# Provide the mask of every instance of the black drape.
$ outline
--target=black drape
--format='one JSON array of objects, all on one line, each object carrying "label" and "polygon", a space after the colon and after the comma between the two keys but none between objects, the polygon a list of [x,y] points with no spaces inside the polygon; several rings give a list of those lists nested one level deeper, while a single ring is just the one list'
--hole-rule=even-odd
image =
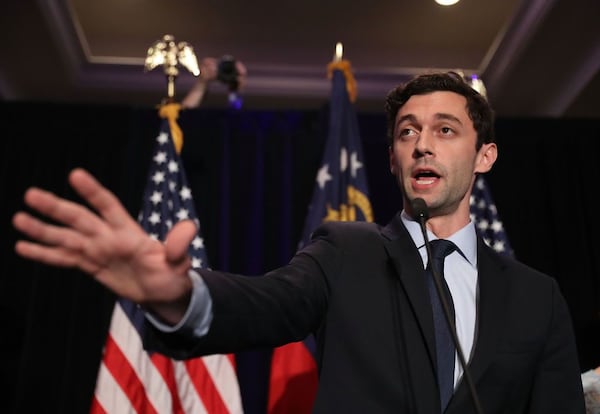
[{"label": "black drape", "polygon": [[[89,278],[73,270],[56,269],[22,260],[12,252],[17,235],[9,221],[13,213],[23,207],[22,194],[28,186],[37,185],[78,200],[66,183],[67,172],[78,165],[90,170],[121,199],[132,215],[139,209],[151,151],[160,124],[155,108],[35,103],[0,103],[0,117],[3,130],[0,146],[0,182],[3,188],[0,206],[0,322],[1,388],[6,412],[82,413],[88,410],[115,297]],[[299,241],[326,135],[327,112],[325,107],[310,111],[266,111],[192,110],[182,113],[179,119],[185,142],[182,156],[193,192],[211,267],[254,276],[288,261]],[[500,158],[487,179],[517,258],[557,278],[571,308],[583,370],[600,364],[599,308],[600,256],[596,252],[600,245],[593,237],[600,233],[600,222],[593,202],[600,174],[596,156],[600,151],[600,120],[562,119],[498,119],[497,130]],[[385,224],[401,206],[401,197],[389,173],[384,114],[358,113],[359,125],[364,147],[369,188],[376,221]],[[270,349],[250,351],[237,355],[240,380],[247,414],[263,414],[265,410]]]}]

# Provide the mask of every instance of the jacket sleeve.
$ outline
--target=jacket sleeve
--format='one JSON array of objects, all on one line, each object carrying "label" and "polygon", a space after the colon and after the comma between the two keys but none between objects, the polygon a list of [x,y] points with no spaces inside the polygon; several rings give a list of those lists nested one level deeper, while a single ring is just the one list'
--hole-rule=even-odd
[{"label": "jacket sleeve", "polygon": [[329,287],[326,278],[327,269],[335,266],[337,249],[327,238],[318,238],[295,255],[287,265],[261,276],[246,276],[202,269],[198,271],[209,290],[212,302],[213,318],[207,334],[199,337],[188,330],[169,333],[160,331],[150,323],[145,323],[144,344],[147,349],[156,351],[177,359],[183,359],[210,354],[229,353],[265,347],[274,347],[303,339],[318,329],[326,309]]}]

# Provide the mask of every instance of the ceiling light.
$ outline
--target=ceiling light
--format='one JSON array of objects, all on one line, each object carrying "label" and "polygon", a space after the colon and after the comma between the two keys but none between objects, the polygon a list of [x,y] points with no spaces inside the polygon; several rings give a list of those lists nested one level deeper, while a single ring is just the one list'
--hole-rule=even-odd
[{"label": "ceiling light", "polygon": [[437,3],[444,6],[448,6],[456,4],[460,0],[435,0],[436,2]]}]

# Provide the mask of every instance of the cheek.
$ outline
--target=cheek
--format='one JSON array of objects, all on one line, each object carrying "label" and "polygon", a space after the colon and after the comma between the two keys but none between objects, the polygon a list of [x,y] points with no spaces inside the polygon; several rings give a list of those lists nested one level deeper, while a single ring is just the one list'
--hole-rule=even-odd
[{"label": "cheek", "polygon": [[407,172],[403,170],[407,167],[404,166],[409,164],[406,162],[407,161],[402,159],[396,154],[395,156],[391,156],[390,159],[390,169],[391,173],[399,179]]},{"label": "cheek", "polygon": [[401,161],[397,158],[392,156],[391,158],[390,156],[390,170],[393,175],[397,175],[401,174],[402,170],[402,165]]}]

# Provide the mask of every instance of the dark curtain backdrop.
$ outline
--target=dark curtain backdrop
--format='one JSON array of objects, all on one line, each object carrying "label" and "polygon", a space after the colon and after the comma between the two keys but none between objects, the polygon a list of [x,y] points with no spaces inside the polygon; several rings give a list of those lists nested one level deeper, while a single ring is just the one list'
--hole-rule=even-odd
[{"label": "dark curtain backdrop", "polygon": [[[23,207],[22,196],[28,186],[37,185],[78,200],[65,181],[69,171],[78,165],[90,170],[121,199],[133,216],[138,213],[152,146],[160,124],[155,108],[34,103],[0,103],[2,134],[0,142],[0,183],[3,191],[0,206],[0,340],[2,413],[86,413],[93,393],[98,365],[113,306],[114,296],[92,280],[74,270],[55,269],[22,260],[12,252],[17,235],[10,223],[12,214]],[[310,111],[263,111],[193,110],[182,113],[179,120],[184,134],[183,158],[194,195],[211,267],[254,276],[287,262],[299,241],[327,131],[327,106]],[[499,119],[496,126],[501,157],[487,179],[517,258],[557,279],[569,304],[577,336],[582,371],[600,364],[600,243],[594,237],[600,233],[600,220],[594,204],[600,177],[600,120]],[[389,173],[384,114],[358,113],[375,221],[385,224],[401,206],[401,197]],[[265,414],[270,349],[260,349],[236,355],[246,414]]]}]

